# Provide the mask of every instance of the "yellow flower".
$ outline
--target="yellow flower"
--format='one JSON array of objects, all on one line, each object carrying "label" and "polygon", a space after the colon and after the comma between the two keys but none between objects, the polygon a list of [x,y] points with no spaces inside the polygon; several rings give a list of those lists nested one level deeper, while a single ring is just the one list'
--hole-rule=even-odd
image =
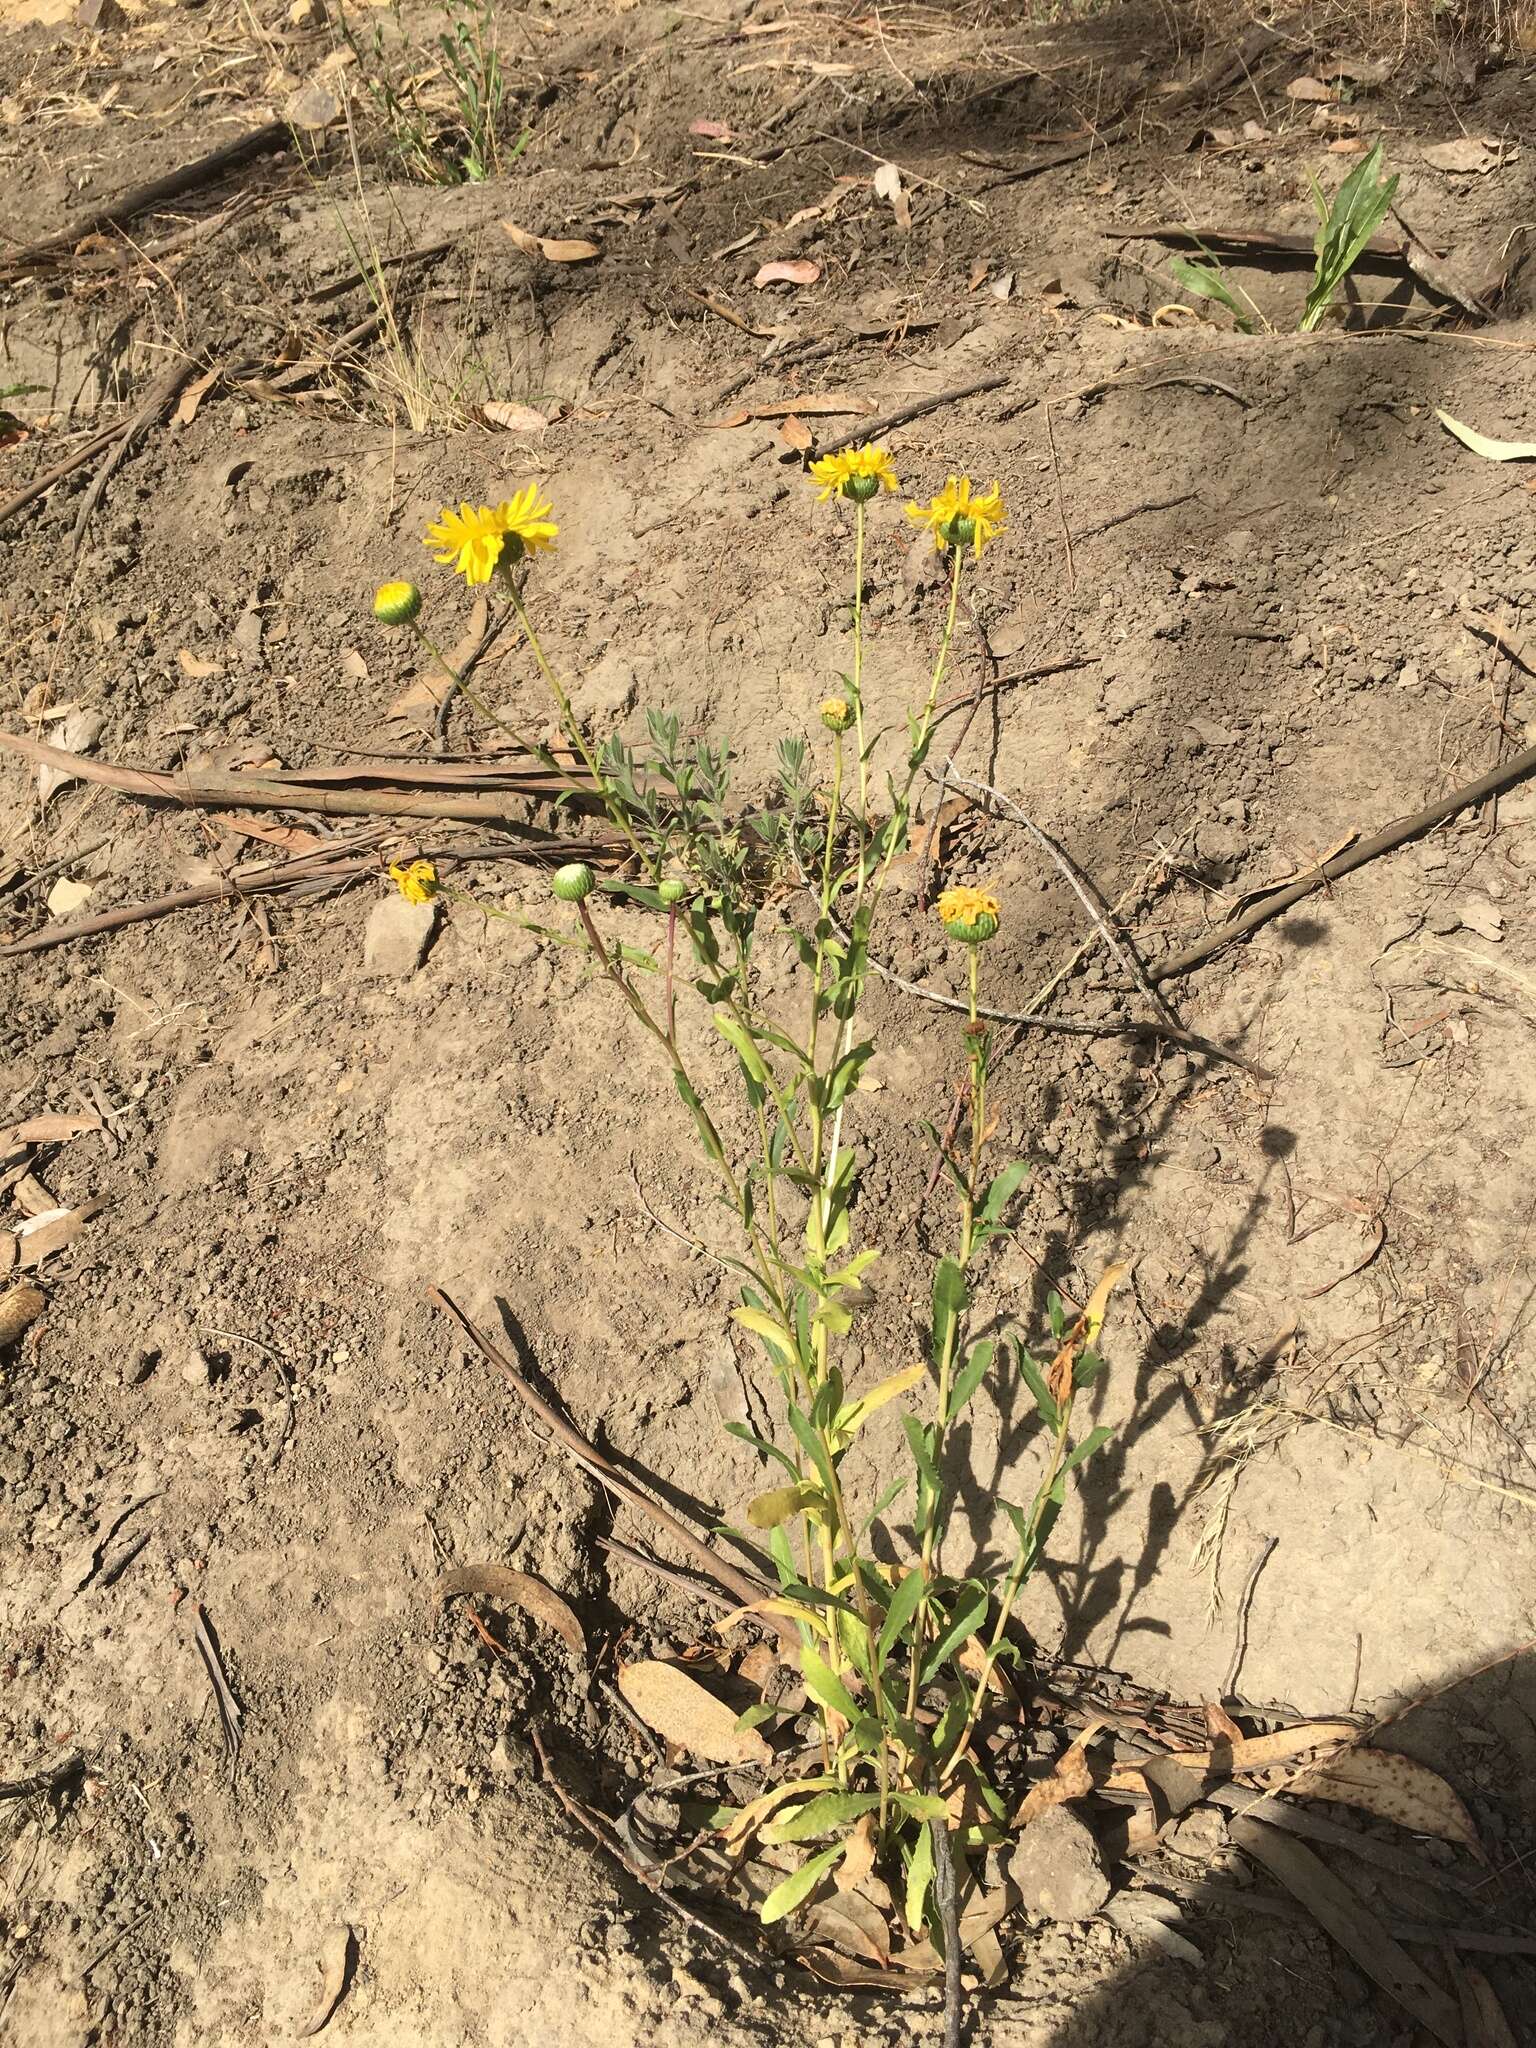
[{"label": "yellow flower", "polygon": [[392,863],[389,869],[389,875],[407,902],[418,904],[428,902],[437,892],[437,878],[434,864],[424,858],[405,863]]},{"label": "yellow flower", "polygon": [[967,886],[955,886],[941,892],[936,905],[937,914],[948,935],[965,943],[980,944],[993,937],[999,928],[1000,910],[998,899],[987,891]]},{"label": "yellow flower", "polygon": [[846,733],[854,723],[854,710],[848,699],[841,697],[833,697],[822,701],[819,707],[819,714],[822,722],[832,733]]},{"label": "yellow flower", "polygon": [[387,625],[410,624],[420,613],[422,600],[418,587],[406,580],[386,582],[377,589],[374,600],[374,612],[377,619]]},{"label": "yellow flower", "polygon": [[529,484],[510,501],[498,507],[509,537],[521,544],[516,553],[552,549],[559,527],[550,517],[553,508],[549,501],[542,499],[537,485]]},{"label": "yellow flower", "polygon": [[538,485],[528,485],[511,500],[492,507],[462,503],[457,513],[446,507],[423,536],[424,544],[434,549],[436,561],[456,569],[470,585],[487,583],[504,556],[513,563],[525,553],[552,547],[559,527],[548,517],[552,506],[540,497]]},{"label": "yellow flower", "polygon": [[883,489],[893,492],[900,488],[891,457],[885,449],[868,444],[824,456],[810,464],[809,475],[822,487],[818,495],[821,502],[839,493],[858,502],[866,502]]},{"label": "yellow flower", "polygon": [[949,477],[946,487],[925,507],[909,503],[907,516],[932,531],[937,547],[973,545],[977,558],[1004,525],[1004,503],[999,485],[994,481],[985,493],[974,493],[969,477]]}]

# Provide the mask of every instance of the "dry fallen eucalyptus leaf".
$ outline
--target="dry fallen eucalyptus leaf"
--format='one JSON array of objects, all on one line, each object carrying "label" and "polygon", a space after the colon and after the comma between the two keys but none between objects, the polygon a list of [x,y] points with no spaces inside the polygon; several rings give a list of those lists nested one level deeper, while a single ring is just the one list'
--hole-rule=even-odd
[{"label": "dry fallen eucalyptus leaf", "polygon": [[524,229],[512,222],[504,220],[501,224],[517,247],[526,254],[540,256],[547,261],[559,264],[579,263],[597,258],[601,253],[600,246],[588,240],[541,237]]},{"label": "dry fallen eucalyptus leaf", "polygon": [[216,661],[209,661],[195,655],[183,646],[177,650],[177,660],[182,673],[190,679],[204,679],[221,674],[221,664]]},{"label": "dry fallen eucalyptus leaf", "polygon": [[763,264],[753,278],[754,287],[761,289],[771,284],[782,283],[803,286],[815,283],[822,275],[821,265],[809,259],[780,259]]},{"label": "dry fallen eucalyptus leaf", "polygon": [[773,1752],[757,1729],[737,1729],[735,1712],[674,1664],[648,1660],[619,1666],[618,1684],[621,1694],[648,1727],[684,1751],[708,1761],[727,1764],[767,1763]]},{"label": "dry fallen eucalyptus leaf", "polygon": [[306,2038],[318,2034],[328,2023],[340,2001],[346,1986],[353,1941],[350,1927],[343,1925],[331,1930],[326,1937],[321,1957],[322,1986],[319,2001],[311,2018],[294,2029],[297,2038]]},{"label": "dry fallen eucalyptus leaf", "polygon": [[797,453],[802,453],[811,449],[814,444],[814,436],[797,415],[789,414],[781,424],[778,438],[785,447]]},{"label": "dry fallen eucalyptus leaf", "polygon": [[558,1634],[581,1663],[587,1662],[587,1648],[580,1622],[565,1600],[536,1577],[511,1568],[492,1565],[461,1567],[440,1575],[433,1589],[439,1600],[458,1594],[488,1598],[518,1606],[545,1627]]},{"label": "dry fallen eucalyptus leaf", "polygon": [[1296,1776],[1288,1776],[1275,1787],[1295,1796],[1322,1798],[1354,1806],[1414,1833],[1430,1834],[1462,1845],[1481,1857],[1483,1852],[1471,1814],[1451,1786],[1434,1771],[1401,1753],[1355,1747]]},{"label": "dry fallen eucalyptus leaf", "polygon": [[872,182],[875,195],[890,203],[898,228],[903,232],[909,231],[912,224],[911,202],[902,182],[900,170],[894,163],[884,162],[876,170]]},{"label": "dry fallen eucalyptus leaf", "polygon": [[42,1264],[46,1259],[72,1242],[84,1225],[104,1205],[98,1199],[71,1210],[61,1209],[45,1212],[24,1222],[15,1231],[20,1250],[20,1265],[25,1268],[34,1268]]},{"label": "dry fallen eucalyptus leaf", "polygon": [[1440,143],[1423,146],[1420,151],[1421,159],[1432,168],[1454,174],[1484,175],[1518,157],[1518,149],[1504,148],[1490,138],[1464,137]]},{"label": "dry fallen eucalyptus leaf", "polygon": [[54,918],[63,918],[82,908],[89,900],[93,892],[91,885],[79,882],[62,876],[50,890],[46,899],[47,908]]},{"label": "dry fallen eucalyptus leaf", "polygon": [[[104,716],[101,712],[77,706],[62,722],[51,743],[62,751],[79,754],[89,753],[94,747],[105,724]],[[69,770],[44,763],[37,772],[40,807],[45,808],[57,791],[79,778]]]},{"label": "dry fallen eucalyptus leaf", "polygon": [[1296,101],[1321,103],[1330,102],[1336,97],[1329,87],[1314,77],[1305,75],[1290,82],[1285,89],[1286,96]]},{"label": "dry fallen eucalyptus leaf", "polygon": [[1536,442],[1520,442],[1498,439],[1479,432],[1437,408],[1437,416],[1446,428],[1476,454],[1486,459],[1500,462],[1536,459]]}]

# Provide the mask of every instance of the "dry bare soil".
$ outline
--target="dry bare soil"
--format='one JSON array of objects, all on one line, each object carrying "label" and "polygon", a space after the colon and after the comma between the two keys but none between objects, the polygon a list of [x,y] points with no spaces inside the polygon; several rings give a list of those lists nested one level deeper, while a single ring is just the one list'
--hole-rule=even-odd
[{"label": "dry bare soil", "polygon": [[[24,431],[0,451],[7,499],[184,365],[190,379],[86,508],[97,456],[6,522],[4,728],[148,769],[322,768],[365,747],[430,760],[410,647],[368,617],[377,580],[420,574],[434,633],[458,641],[467,605],[418,540],[438,506],[542,482],[562,531],[534,586],[552,651],[597,736],[663,707],[734,744],[743,807],[847,661],[848,525],[811,491],[769,408],[832,395],[862,410],[804,417],[820,437],[991,377],[886,437],[910,489],[997,476],[1010,509],[958,638],[947,744],[1072,854],[1149,964],[1201,938],[1256,892],[1470,780],[1536,738],[1536,676],[1509,654],[1536,599],[1531,471],[1482,460],[1441,429],[1436,408],[1506,438],[1536,432],[1523,239],[1535,213],[1528,62],[1514,10],[1319,12],[1223,72],[1249,24],[1149,10],[1071,11],[546,5],[498,17],[522,151],[489,181],[433,189],[404,175],[331,23],[268,4],[114,8],[90,31],[5,0],[0,76],[4,237],[18,250],[320,91],[353,113],[172,202],[7,273],[0,368]],[[699,1641],[708,1610],[599,1543],[646,1532],[535,1429],[424,1298],[435,1283],[500,1332],[592,1440],[705,1523],[740,1520],[761,1472],[723,1420],[766,1411],[762,1364],[729,1339],[727,1280],[677,1236],[717,1227],[670,1084],[577,956],[456,902],[415,971],[369,972],[363,939],[390,855],[428,854],[464,893],[550,923],[545,876],[473,827],[398,820],[345,889],[200,907],[30,950],[29,935],[214,878],[250,841],[216,815],[76,781],[43,797],[32,764],[0,756],[0,1126],[71,1115],[94,1127],[14,1154],[2,1246],[39,1200],[95,1212],[39,1269],[48,1306],[1,1361],[0,2014],[18,2045],[274,2041],[316,2012],[320,1958],[351,1928],[347,1989],[327,2034],[361,2044],[901,2042],[937,2032],[935,1993],[844,1995],[695,1935],[572,1829],[530,1744],[592,1805],[616,1812],[650,1753],[548,1632],[432,1597],[443,1563],[512,1563],[560,1591],[584,1620],[598,1678],[638,1647]],[[1188,1702],[1380,1716],[1437,1691],[1391,1731],[1465,1798],[1488,1857],[1473,1904],[1532,1926],[1536,1366],[1529,1326],[1536,1077],[1536,786],[1524,784],[1380,858],[1162,988],[1183,1030],[1242,1054],[1242,1066],[1151,1029],[1147,999],[1090,943],[1045,1013],[1126,1033],[1002,1032],[995,1093],[1001,1140],[1033,1163],[1014,1238],[986,1270],[988,1303],[1040,1326],[1047,1285],[1081,1301],[1110,1257],[1133,1257],[1095,1418],[1114,1426],[1024,1616],[1039,1650]],[[1005,1923],[1008,1981],[978,2009],[976,2040],[1073,2048],[1159,2043],[1369,2048],[1428,2036],[1301,1911],[1256,1879],[1203,1907],[1178,1890],[1209,1875],[1197,1849],[1162,1866],[1188,1950],[1112,1921]],[[852,1119],[886,1256],[868,1373],[911,1355],[920,1243],[942,1227],[918,1120],[946,1121],[961,1053],[954,1017],[884,984],[871,997],[881,1048]],[[1419,261],[1362,268],[1339,315],[1298,336],[1306,266],[1232,260],[1263,319],[1251,336],[1178,312],[1162,226],[1312,234],[1308,174],[1336,187],[1355,136],[1383,136]],[[1016,1013],[1095,936],[1068,881],[1005,816],[971,804],[946,817],[936,869],[1002,897],[989,998]],[[891,725],[932,664],[943,609],[891,502],[871,522],[870,702]],[[1033,1453],[1008,1395],[978,1405],[959,1537],[988,1555],[997,1496],[1027,1491]],[[880,941],[886,965],[943,993],[956,981],[913,865]],[[1457,2017],[1466,2046],[1536,2040],[1536,1974],[1520,1956],[1478,1954],[1511,2031]],[[527,651],[509,636],[478,671],[481,690],[520,730],[551,730]],[[243,1719],[233,1767],[195,1631],[203,1616]],[[382,333],[354,262],[400,255]],[[507,223],[601,249],[579,264],[526,254]],[[1344,1863],[1385,1919],[1418,1920],[1371,1863]],[[1482,171],[1441,170],[1425,147],[1489,137]],[[312,814],[246,811],[251,830],[332,831]],[[437,21],[411,4],[402,23],[429,70]],[[462,703],[447,728],[456,754],[487,738]],[[545,424],[487,425],[484,403],[534,408]],[[76,1756],[83,1768],[49,1796],[25,1783]],[[902,210],[871,183],[884,161],[901,166]],[[781,259],[813,281],[754,286]]]}]

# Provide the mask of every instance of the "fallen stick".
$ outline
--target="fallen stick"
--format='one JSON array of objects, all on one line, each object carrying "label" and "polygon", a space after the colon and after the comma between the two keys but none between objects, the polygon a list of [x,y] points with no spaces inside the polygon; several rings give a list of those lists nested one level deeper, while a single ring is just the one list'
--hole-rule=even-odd
[{"label": "fallen stick", "polygon": [[1186,973],[1226,946],[1238,942],[1326,884],[1349,873],[1373,859],[1419,837],[1463,809],[1475,806],[1491,795],[1511,787],[1536,772],[1536,747],[1530,747],[1474,780],[1408,817],[1400,818],[1368,838],[1317,866],[1307,877],[1278,890],[1203,939],[1148,967],[1149,979],[1155,984]]},{"label": "fallen stick", "polygon": [[[0,732],[0,746],[39,764],[53,766],[78,779],[107,786],[129,794],[195,808],[280,809],[331,816],[407,817],[496,824],[515,831],[530,830],[507,818],[504,794],[426,793],[419,787],[372,789],[317,787],[306,781],[287,781],[216,771],[161,773],[95,760],[17,735]],[[614,850],[618,842],[590,841],[578,855],[567,841],[530,835],[527,849],[531,858],[543,853],[555,858],[602,857]],[[547,795],[548,776],[530,771],[525,783],[506,783],[506,794]],[[445,771],[436,766],[423,766],[420,781],[436,781]],[[319,778],[365,771],[299,771]]]},{"label": "fallen stick", "polygon": [[72,551],[77,554],[92,514],[99,503],[111,478],[143,433],[162,419],[192,376],[197,366],[194,360],[187,358],[171,365],[151,386],[140,406],[121,427],[104,460],[82,497],[72,534]]},{"label": "fallen stick", "polygon": [[855,431],[814,451],[817,457],[833,454],[855,443],[873,442],[885,433],[912,420],[969,397],[1004,387],[1009,381],[1005,373],[994,373],[897,408],[874,420],[864,421]]},{"label": "fallen stick", "polygon": [[71,475],[123,431],[125,422],[120,421],[91,435],[72,452],[0,506],[0,526],[44,495],[56,484]]},{"label": "fallen stick", "polygon": [[345,848],[330,848],[278,861],[264,861],[237,868],[221,880],[189,886],[143,902],[60,923],[46,925],[0,947],[0,959],[13,958],[205,904],[263,893],[282,893],[300,883],[318,879],[341,884],[378,870],[374,849],[384,834],[377,830],[365,839],[346,842]]},{"label": "fallen stick", "polygon": [[[650,1497],[633,1479],[601,1455],[562,1414],[543,1399],[499,1348],[492,1344],[442,1289],[430,1287],[427,1300],[447,1314],[484,1359],[500,1373],[517,1396],[550,1431],[575,1462],[621,1498],[656,1522],[706,1573],[737,1596],[741,1604],[758,1609],[773,1596],[772,1589],[717,1554],[668,1509]],[[761,1617],[794,1650],[800,1647],[799,1629],[788,1618],[768,1612]]]},{"label": "fallen stick", "polygon": [[6,261],[15,269],[32,267],[69,254],[81,240],[185,195],[257,155],[288,148],[291,132],[286,121],[275,119],[149,183],[130,190],[105,207],[76,219],[52,235],[18,249]]}]

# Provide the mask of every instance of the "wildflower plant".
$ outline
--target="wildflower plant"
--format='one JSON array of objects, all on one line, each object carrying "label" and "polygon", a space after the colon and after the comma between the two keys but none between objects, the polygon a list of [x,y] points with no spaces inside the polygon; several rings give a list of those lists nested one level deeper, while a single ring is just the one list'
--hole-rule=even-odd
[{"label": "wildflower plant", "polygon": [[[1027,1167],[988,1159],[989,1031],[979,999],[986,952],[1006,920],[1001,900],[984,886],[950,886],[937,899],[937,922],[965,959],[964,1116],[949,1135],[924,1125],[955,1199],[949,1246],[932,1261],[923,1356],[865,1384],[845,1364],[869,1306],[863,1281],[883,1251],[867,1237],[853,1100],[876,1043],[863,1020],[871,941],[895,860],[908,845],[913,794],[931,748],[961,587],[1005,527],[1002,493],[953,476],[927,504],[906,507],[949,560],[945,618],[925,697],[906,717],[905,744],[876,801],[874,743],[865,736],[863,594],[867,519],[878,498],[899,488],[889,453],[865,446],[814,462],[811,480],[853,513],[852,667],[814,713],[820,736],[779,742],[774,800],[745,817],[731,806],[733,761],[727,746],[685,739],[676,717],[650,712],[642,749],[615,735],[594,750],[533,631],[522,575],[558,538],[550,507],[531,489],[506,505],[445,511],[424,538],[472,586],[503,580],[565,729],[629,852],[626,872],[602,883],[580,862],[554,875],[553,897],[579,920],[579,938],[669,1072],[716,1182],[728,1242],[709,1247],[736,1283],[735,1323],[759,1344],[780,1392],[782,1425],[771,1438],[729,1423],[775,1471],[746,1512],[778,1617],[794,1624],[804,1682],[822,1723],[817,1765],[726,1818],[726,1842],[816,1845],[760,1904],[764,1923],[785,1918],[829,1876],[855,1839],[874,1848],[912,1929],[943,1939],[934,1902],[936,1855],[957,1859],[1008,1839],[1009,1807],[972,1740],[990,1699],[1007,1694],[1001,1668],[1019,1657],[1008,1624],[1064,1500],[1067,1478],[1109,1435],[1102,1427],[1074,1436],[1074,1402],[1101,1370],[1094,1348],[1114,1270],[1073,1321],[1050,1296],[1051,1343],[1043,1355],[994,1313],[984,1336],[973,1330],[972,1301],[987,1249],[1003,1236]],[[984,1380],[1017,1375],[1042,1425],[1043,1456],[1023,1501],[1000,1502],[1016,1537],[1012,1562],[995,1575],[952,1575],[950,1437]],[[794,903],[787,932],[800,964],[799,1015],[788,1024],[761,1000],[757,958],[766,902]],[[697,999],[732,1056],[740,1105],[724,1111],[677,1028],[678,996]],[[897,1403],[908,1463],[875,1497],[855,1453],[872,1417]],[[619,945],[603,912],[618,897],[664,918],[657,958]],[[904,1562],[879,1562],[870,1533],[901,1502],[902,1543],[887,1529],[883,1549]],[[773,1715],[765,1704],[742,1717],[751,1726]]]}]

